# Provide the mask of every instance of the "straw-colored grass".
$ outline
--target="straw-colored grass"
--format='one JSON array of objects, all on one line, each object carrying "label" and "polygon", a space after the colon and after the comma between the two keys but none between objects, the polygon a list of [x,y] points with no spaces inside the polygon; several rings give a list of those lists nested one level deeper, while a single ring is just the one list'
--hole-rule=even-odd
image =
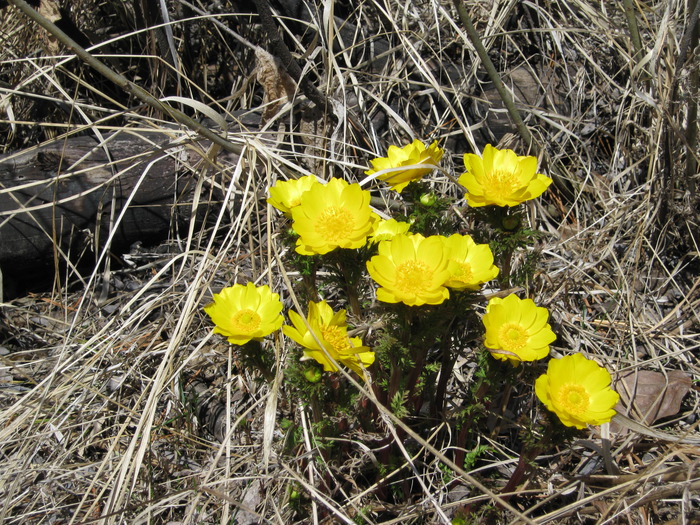
[{"label": "straw-colored grass", "polygon": [[[86,36],[111,43],[91,50],[103,63],[158,98],[178,94],[169,104],[201,121],[202,103],[230,122],[268,109],[264,122],[225,137],[241,154],[222,153],[207,144],[194,147],[197,135],[90,70],[12,6],[1,10],[0,134],[5,154],[46,141],[60,141],[75,130],[100,138],[116,128],[164,129],[175,146],[160,155],[190,152],[180,170],[195,174],[198,185],[183,210],[207,219],[176,225],[159,246],[137,246],[124,255],[89,246],[83,260],[98,261],[87,271],[59,260],[54,287],[4,301],[0,312],[0,519],[4,523],[448,523],[467,508],[479,524],[485,505],[503,505],[490,515],[499,523],[700,523],[699,337],[700,281],[697,170],[697,36],[692,36],[694,2],[675,0],[635,3],[641,53],[636,53],[622,3],[581,0],[464,2],[479,36],[537,145],[543,170],[555,178],[555,185],[528,209],[528,221],[541,232],[539,268],[525,291],[550,310],[557,338],[552,356],[581,351],[618,375],[628,371],[685,372],[693,383],[678,409],[653,423],[632,409],[629,424],[593,428],[535,458],[534,474],[507,501],[496,498],[519,462],[518,420],[506,421],[478,439],[488,450],[465,471],[450,463],[454,434],[449,417],[421,436],[382,408],[386,432],[378,437],[347,430],[345,463],[323,462],[308,407],[285,386],[281,371],[291,356],[292,343],[280,334],[273,339],[280,371],[271,385],[238,366],[235,349],[215,334],[202,308],[221,287],[251,280],[272,285],[288,306],[305,312],[289,284],[299,279],[285,264],[281,217],[263,200],[271,183],[304,173],[361,181],[370,158],[383,155],[387,145],[437,139],[448,151],[441,167],[454,177],[462,173],[462,156],[491,141],[524,152],[525,143],[495,95],[453,4],[433,1],[310,2],[318,8],[301,23],[284,16],[275,20],[304,77],[329,102],[326,113],[309,111],[309,93],[301,88],[275,108],[256,79],[255,45],[269,50],[258,16],[234,2],[208,3],[168,2],[171,24],[161,37],[177,55],[170,65],[154,31],[145,31],[127,4],[79,1],[70,14]],[[456,411],[473,381],[476,341],[468,341],[447,389],[448,405]],[[399,464],[386,466],[381,482],[363,474],[377,461],[378,442],[401,434]],[[428,180],[435,190],[459,198],[455,185],[437,170]],[[411,486],[411,501],[387,500],[380,495]],[[290,449],[285,421],[293,421],[300,445]],[[378,209],[391,205],[390,193],[374,192]],[[529,396],[527,413],[544,410]]]}]

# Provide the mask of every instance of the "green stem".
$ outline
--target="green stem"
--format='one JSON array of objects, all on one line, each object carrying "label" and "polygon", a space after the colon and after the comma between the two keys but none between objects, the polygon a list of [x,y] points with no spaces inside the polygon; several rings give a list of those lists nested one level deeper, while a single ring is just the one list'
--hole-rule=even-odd
[{"label": "green stem", "polygon": [[509,480],[501,491],[502,499],[507,502],[512,496],[516,488],[522,481],[528,473],[533,473],[529,468],[532,463],[542,451],[546,450],[551,441],[551,428],[547,427],[541,439],[533,444],[524,446],[519,458],[518,463]]},{"label": "green stem", "polygon": [[[430,414],[435,417],[442,413],[445,399],[448,381],[451,376],[456,359],[456,355],[452,351],[449,337],[444,337],[441,352],[442,352],[440,373],[436,390],[434,403]],[[449,324],[451,328],[452,323]]]},{"label": "green stem", "polygon": [[[500,207],[498,214],[498,228],[501,232],[501,241],[505,246],[499,256],[500,262],[499,284],[502,289],[510,288],[511,284],[511,278],[513,250],[511,243],[506,241],[506,237],[514,233],[508,229],[508,221],[514,217],[509,207]],[[518,224],[517,229],[521,226]]]},{"label": "green stem", "polygon": [[[636,17],[634,1],[632,0],[623,0],[624,10],[634,51],[633,62],[636,66],[642,57],[643,50],[638,26]],[[639,77],[646,83],[652,78],[646,69],[643,69]]]},{"label": "green stem", "polygon": [[403,372],[400,367],[398,361],[392,357],[391,362],[391,367],[390,378],[387,390],[387,396],[386,401],[388,406],[391,406],[391,403],[394,398],[400,387],[401,379]]},{"label": "green stem", "polygon": [[624,12],[627,19],[631,40],[633,45],[635,57],[637,61],[641,56],[642,48],[641,41],[635,13],[634,0],[623,0]]},{"label": "green stem", "polygon": [[[343,280],[346,286],[344,286],[348,300],[349,306],[352,313],[358,320],[361,319],[362,313],[357,287],[357,273],[355,268],[348,268],[346,262],[339,258],[338,261],[338,266]],[[355,260],[352,264],[356,264]]]},{"label": "green stem", "polygon": [[313,423],[317,424],[324,419],[323,415],[323,411],[321,409],[320,401],[316,395],[312,395],[310,402],[311,411],[312,413]]},{"label": "green stem", "polygon": [[474,46],[481,61],[489,77],[507,109],[509,115],[518,130],[519,133],[525,142],[528,149],[537,152],[539,149],[527,127],[524,123],[517,108],[510,94],[504,85],[479,36],[474,26],[470,16],[462,1],[463,0],[454,0],[455,7],[471,41]]},{"label": "green stem", "polygon": [[503,253],[501,257],[501,264],[499,278],[499,284],[501,289],[506,289],[510,288],[511,284],[511,269],[512,257],[513,253],[512,249],[508,248]]},{"label": "green stem", "polygon": [[357,293],[357,287],[349,285],[346,287],[346,291],[349,303],[350,309],[353,314],[358,320],[361,319],[362,312],[358,294]]},{"label": "green stem", "polygon": [[[412,337],[413,311],[412,307],[401,304],[398,304],[398,314],[400,326],[400,335],[397,339],[403,347],[412,351],[411,341]],[[402,367],[398,359],[392,356],[391,361],[390,379],[388,387],[387,402],[390,406],[392,401],[399,390],[400,390],[405,371]],[[412,357],[416,356],[412,352]]]},{"label": "green stem", "polygon": [[[473,424],[475,423],[476,417],[472,417],[463,420],[457,436],[454,458],[454,463],[461,468],[464,467],[464,462],[466,455],[467,443]],[[481,378],[473,398],[473,403],[478,404],[485,405],[484,400],[485,397],[492,385],[487,381]]]},{"label": "green stem", "polygon": [[316,280],[316,264],[314,263],[309,274],[302,274],[302,283],[305,290],[310,301],[319,302],[321,299],[317,289]]},{"label": "green stem", "polygon": [[270,363],[266,362],[265,358],[267,354],[260,341],[251,340],[240,348],[243,355],[244,365],[251,367],[259,371],[267,382],[271,383],[275,378],[275,373]]},{"label": "green stem", "polygon": [[414,366],[409,375],[406,386],[407,397],[415,409],[416,414],[422,405],[422,396],[418,398],[415,394],[422,375],[428,350],[427,345],[420,345],[418,348],[412,349],[412,355],[414,362]]}]

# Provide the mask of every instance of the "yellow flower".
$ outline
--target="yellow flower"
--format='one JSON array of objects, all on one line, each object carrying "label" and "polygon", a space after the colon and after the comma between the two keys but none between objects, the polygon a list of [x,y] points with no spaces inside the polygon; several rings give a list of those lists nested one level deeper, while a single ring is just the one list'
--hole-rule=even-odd
[{"label": "yellow flower", "polygon": [[467,189],[466,199],[469,206],[478,207],[487,205],[506,206],[515,206],[527,200],[533,199],[541,195],[551,183],[552,179],[542,174],[537,174],[537,158],[530,156],[519,156],[513,151],[508,149],[500,150],[489,144],[484,148],[482,157],[475,154],[464,154],[464,163],[467,171],[459,177],[458,182]]},{"label": "yellow flower", "polygon": [[444,237],[434,236],[426,238],[419,234],[400,234],[389,240],[380,242],[377,255],[367,262],[367,268],[372,279],[381,286],[377,291],[377,299],[384,302],[393,303],[402,302],[410,306],[416,306],[426,304],[439,304],[449,298],[449,292],[444,283],[450,274],[448,253],[447,255]]},{"label": "yellow flower", "polygon": [[375,226],[374,230],[368,239],[369,242],[376,243],[385,240],[389,240],[398,235],[407,233],[410,227],[409,223],[398,221],[395,219],[390,219],[388,220],[379,220]]},{"label": "yellow flower", "polygon": [[375,361],[375,354],[369,348],[363,345],[359,337],[349,337],[347,333],[346,310],[341,310],[336,313],[324,300],[318,303],[310,302],[307,320],[309,329],[301,316],[296,311],[290,311],[289,316],[293,326],[283,325],[283,333],[304,348],[304,359],[313,359],[323,366],[325,371],[335,372],[338,370],[326,354],[330,355],[335,361],[344,364],[362,377],[362,366],[367,367]]},{"label": "yellow flower", "polygon": [[297,241],[296,251],[302,255],[325,254],[339,247],[353,249],[359,248],[365,245],[367,236],[372,232],[379,217],[370,210],[370,191],[362,190],[359,184],[350,184],[343,180],[334,178],[327,184],[318,184],[302,194],[300,205],[292,209],[293,228],[300,237]]},{"label": "yellow flower", "polygon": [[225,336],[231,344],[242,345],[253,339],[259,340],[280,328],[284,322],[281,315],[282,305],[278,294],[272,292],[268,285],[257,287],[249,281],[246,285],[238,284],[222,289],[220,293],[213,296],[214,302],[203,308],[215,324],[214,332]]},{"label": "yellow flower", "polygon": [[619,394],[610,388],[611,378],[610,373],[592,360],[587,359],[580,353],[549,361],[547,372],[537,379],[535,385],[536,395],[546,407],[557,415],[564,425],[584,429],[587,424],[598,425],[610,421],[616,412],[614,408],[620,398]]},{"label": "yellow flower", "polygon": [[491,350],[496,350],[491,354],[496,358],[502,360],[510,360],[512,364],[516,365],[521,361],[532,361],[540,359],[548,355],[549,351],[549,345],[557,338],[548,323],[549,311],[543,307],[537,307],[531,299],[520,300],[514,293],[504,298],[492,298],[489,302],[482,321],[486,329],[485,340],[485,346]]},{"label": "yellow flower", "polygon": [[[388,149],[388,156],[371,160],[373,169],[364,172],[368,176],[380,171],[391,169],[395,169],[384,174],[378,176],[379,179],[389,183],[393,189],[400,193],[409,183],[420,179],[432,171],[434,166],[438,164],[444,154],[444,150],[439,148],[435,140],[427,149],[424,143],[415,139],[412,143],[402,148],[392,145]],[[433,165],[430,167],[417,167],[420,165]],[[395,168],[408,167],[404,171]]]},{"label": "yellow flower", "polygon": [[309,175],[294,180],[284,181],[278,181],[275,186],[269,188],[270,198],[266,199],[268,203],[281,211],[286,215],[291,216],[291,210],[301,204],[301,195],[310,189],[315,185],[320,184],[315,176]]},{"label": "yellow flower", "polygon": [[470,235],[454,234],[445,240],[450,259],[454,262],[451,275],[444,285],[455,290],[479,290],[481,284],[493,279],[499,274],[499,269],[493,264],[494,256],[488,244],[476,244]]}]

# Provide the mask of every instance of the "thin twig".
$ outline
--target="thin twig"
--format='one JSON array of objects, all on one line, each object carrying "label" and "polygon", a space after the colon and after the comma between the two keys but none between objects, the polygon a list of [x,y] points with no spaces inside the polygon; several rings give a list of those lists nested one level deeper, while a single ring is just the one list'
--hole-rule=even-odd
[{"label": "thin twig", "polygon": [[33,20],[73,52],[89,66],[129,94],[134,96],[152,108],[170,116],[174,120],[186,126],[229,152],[240,154],[242,150],[240,145],[234,144],[185,114],[169,105],[162,102],[138,85],[112,70],[73,40],[53,23],[34,9],[24,0],[8,0],[29,18]]}]

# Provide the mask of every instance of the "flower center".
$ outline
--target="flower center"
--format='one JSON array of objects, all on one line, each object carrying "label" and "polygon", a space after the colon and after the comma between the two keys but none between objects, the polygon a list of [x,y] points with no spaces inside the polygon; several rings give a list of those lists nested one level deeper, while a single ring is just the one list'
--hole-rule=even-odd
[{"label": "flower center", "polygon": [[325,241],[335,243],[348,239],[353,231],[354,219],[353,214],[346,208],[334,206],[330,206],[321,212],[316,220],[316,231]]},{"label": "flower center", "polygon": [[234,314],[231,320],[231,324],[233,333],[249,335],[254,333],[259,327],[261,323],[261,318],[255,311],[248,309],[242,309]]},{"label": "flower center", "polygon": [[588,393],[582,385],[576,384],[564,384],[557,394],[557,400],[559,405],[570,414],[579,416],[583,414],[588,410],[590,403],[590,398]]},{"label": "flower center", "polygon": [[469,263],[459,262],[459,266],[457,271],[453,274],[452,279],[466,283],[472,283],[474,279],[471,265]]},{"label": "flower center", "polygon": [[428,288],[432,279],[432,272],[428,264],[422,261],[410,260],[398,265],[396,269],[396,281],[395,285],[398,290],[405,293],[418,294]]},{"label": "flower center", "polygon": [[519,186],[518,180],[515,172],[511,171],[494,170],[490,173],[486,174],[486,179],[484,187],[492,196],[504,198],[510,196]]},{"label": "flower center", "polygon": [[323,340],[330,344],[332,348],[338,355],[346,355],[350,353],[351,347],[347,332],[338,326],[330,325],[332,326],[327,326],[321,327],[322,336]]},{"label": "flower center", "polygon": [[527,344],[529,338],[526,330],[521,325],[514,323],[509,323],[502,326],[499,331],[498,338],[504,350],[516,353]]}]

